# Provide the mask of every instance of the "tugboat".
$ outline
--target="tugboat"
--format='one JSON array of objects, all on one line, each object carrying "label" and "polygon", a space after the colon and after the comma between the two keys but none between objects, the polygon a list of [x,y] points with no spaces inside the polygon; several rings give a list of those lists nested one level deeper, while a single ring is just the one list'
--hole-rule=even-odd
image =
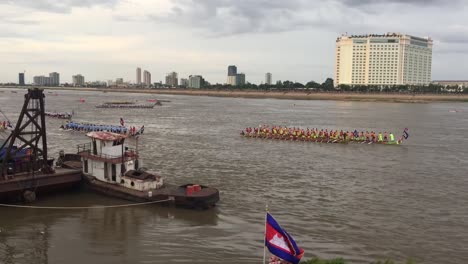
[{"label": "tugboat", "polygon": [[[219,200],[219,191],[211,187],[196,184],[174,185],[165,183],[163,177],[155,173],[148,172],[142,165],[137,151],[126,146],[125,143],[126,135],[109,132],[90,132],[86,135],[91,139],[91,143],[78,145],[78,154],[81,158],[81,165],[85,182],[94,190],[101,193],[123,199],[138,202],[165,201],[181,207],[200,209],[205,209],[213,207]],[[76,159],[69,155],[62,163],[64,167],[77,167]]]}]

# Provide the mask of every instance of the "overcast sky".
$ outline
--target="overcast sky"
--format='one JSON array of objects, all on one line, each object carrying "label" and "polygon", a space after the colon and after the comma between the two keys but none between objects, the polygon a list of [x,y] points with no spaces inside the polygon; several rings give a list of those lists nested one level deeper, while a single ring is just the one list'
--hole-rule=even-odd
[{"label": "overcast sky", "polygon": [[176,70],[181,78],[193,74],[201,74],[210,82],[226,82],[227,66],[232,64],[237,65],[238,71],[246,73],[247,82],[262,83],[265,72],[272,72],[274,80],[290,80],[304,82],[312,80],[321,82],[328,77],[333,77],[335,40],[342,33],[354,34],[400,32],[422,37],[429,36],[434,39],[432,79],[468,79],[468,0],[131,0],[0,0],[0,82],[18,82],[18,72],[26,71],[26,83],[32,82],[32,76],[56,71],[60,73],[62,82],[70,82],[73,74],[82,73],[88,81],[114,79],[120,76],[129,81],[135,81],[135,70],[138,66],[151,72],[153,81],[163,80],[166,73]]}]

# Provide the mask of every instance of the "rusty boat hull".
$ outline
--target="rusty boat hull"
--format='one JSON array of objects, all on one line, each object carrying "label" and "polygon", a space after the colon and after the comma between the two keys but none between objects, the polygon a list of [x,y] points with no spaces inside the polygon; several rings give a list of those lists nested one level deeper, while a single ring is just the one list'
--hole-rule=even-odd
[{"label": "rusty boat hull", "polygon": [[109,183],[97,180],[95,177],[85,174],[83,178],[87,187],[94,191],[105,195],[122,199],[134,202],[153,202],[162,201],[160,204],[193,209],[208,209],[214,207],[220,198],[219,191],[215,188],[205,186],[201,186],[201,190],[190,194],[186,194],[186,186],[191,184],[189,184],[178,186],[179,185],[165,184],[162,188],[156,189],[152,189],[150,195],[149,191],[141,191],[127,188],[115,183]]}]

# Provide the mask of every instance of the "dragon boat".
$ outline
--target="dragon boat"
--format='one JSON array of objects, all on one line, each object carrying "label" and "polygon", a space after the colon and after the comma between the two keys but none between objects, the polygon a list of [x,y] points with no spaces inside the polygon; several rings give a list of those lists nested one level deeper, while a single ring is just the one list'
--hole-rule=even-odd
[{"label": "dragon boat", "polygon": [[70,121],[68,120],[66,124],[61,126],[60,129],[66,131],[75,131],[87,133],[90,132],[110,132],[119,134],[126,135],[133,137],[139,136],[143,134],[145,129],[144,125],[137,129],[135,126],[133,130],[131,128],[121,125],[120,126],[114,125],[95,124],[87,123],[82,123]]},{"label": "dragon boat", "polygon": [[148,109],[149,108],[153,108],[157,105],[161,105],[161,102],[157,100],[154,102],[144,104],[136,103],[137,102],[126,101],[106,102],[102,104],[98,105],[96,105],[96,108],[144,108]]},{"label": "dragon boat", "polygon": [[74,113],[62,112],[45,112],[45,115],[52,118],[61,119],[68,119],[68,120],[72,118],[73,114]]},{"label": "dragon boat", "polygon": [[323,143],[332,144],[348,144],[352,143],[359,144],[369,144],[392,145],[399,145],[403,144],[404,140],[408,139],[409,135],[409,129],[405,128],[400,138],[396,140],[387,140],[389,139],[378,140],[377,138],[374,140],[363,139],[360,137],[345,138],[323,137],[302,134],[298,136],[289,133],[281,134],[267,133],[259,131],[255,132],[251,132],[241,131],[240,136],[248,138],[266,139],[275,140],[291,141],[306,142]]}]

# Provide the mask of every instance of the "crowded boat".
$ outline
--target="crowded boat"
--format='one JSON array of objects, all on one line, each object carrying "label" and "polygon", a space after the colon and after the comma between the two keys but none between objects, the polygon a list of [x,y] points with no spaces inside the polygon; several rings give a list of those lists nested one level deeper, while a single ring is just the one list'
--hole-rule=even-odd
[{"label": "crowded boat", "polygon": [[59,128],[69,131],[90,132],[99,132],[97,131],[109,132],[131,136],[138,136],[144,134],[144,126],[138,128],[134,126],[127,127],[122,125],[118,126],[119,125],[107,125],[87,123],[80,123],[71,121],[67,121],[67,123]]},{"label": "crowded boat", "polygon": [[159,101],[151,103],[141,104],[133,102],[125,101],[121,101],[123,102],[106,102],[102,104],[98,105],[96,105],[96,108],[153,108],[157,105],[161,105],[161,103]]},{"label": "crowded boat", "polygon": [[13,127],[11,123],[9,122],[11,121],[0,121],[0,131],[10,130],[14,128]]},{"label": "crowded boat", "polygon": [[328,143],[359,143],[393,145],[400,145],[403,141],[409,137],[408,129],[405,128],[402,135],[398,138],[391,132],[386,131],[382,132],[350,130],[341,130],[309,128],[290,127],[282,126],[276,126],[262,125],[258,127],[248,127],[244,130],[241,131],[240,135],[245,137],[254,138],[284,140],[313,142]]}]

